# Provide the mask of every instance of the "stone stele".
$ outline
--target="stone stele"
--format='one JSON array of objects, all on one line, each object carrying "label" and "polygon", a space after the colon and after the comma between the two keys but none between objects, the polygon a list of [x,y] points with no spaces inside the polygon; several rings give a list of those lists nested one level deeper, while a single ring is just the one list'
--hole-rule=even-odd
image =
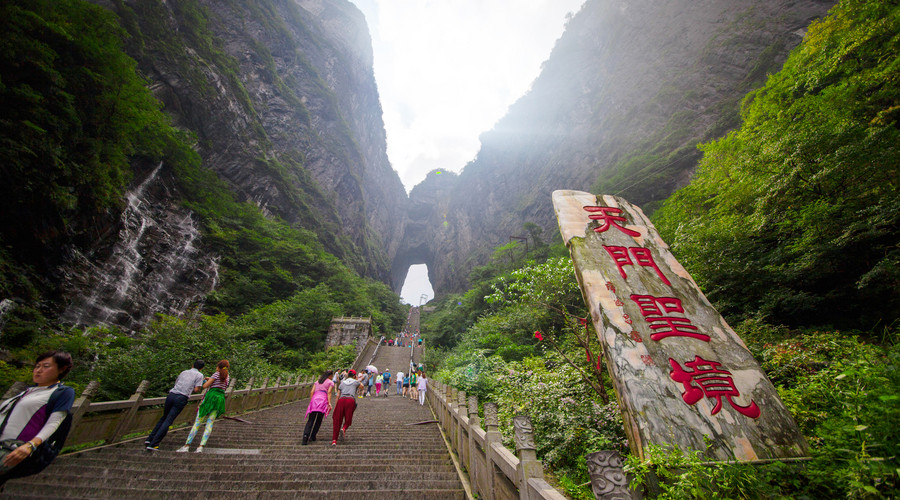
[{"label": "stone stele", "polygon": [[676,445],[682,450],[700,450],[710,460],[763,461],[807,456],[808,447],[795,422],[754,357],[675,258],[643,211],[619,197],[558,189],[551,194],[562,237],[570,251],[578,282],[589,309],[616,391],[632,453],[644,459],[650,443],[670,448]]}]

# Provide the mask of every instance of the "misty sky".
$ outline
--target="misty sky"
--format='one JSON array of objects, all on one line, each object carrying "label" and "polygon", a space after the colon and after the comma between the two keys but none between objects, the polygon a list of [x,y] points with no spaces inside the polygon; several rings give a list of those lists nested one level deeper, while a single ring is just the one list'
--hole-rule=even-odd
[{"label": "misty sky", "polygon": [[[585,0],[350,0],[365,14],[373,42],[375,76],[383,109],[389,159],[408,191],[434,169],[458,172],[476,155],[480,146],[478,136],[491,128],[506,112],[507,108],[527,91],[563,30],[568,14],[577,12]],[[424,266],[413,266],[401,293],[404,302],[419,305],[422,293],[434,298]]]}]

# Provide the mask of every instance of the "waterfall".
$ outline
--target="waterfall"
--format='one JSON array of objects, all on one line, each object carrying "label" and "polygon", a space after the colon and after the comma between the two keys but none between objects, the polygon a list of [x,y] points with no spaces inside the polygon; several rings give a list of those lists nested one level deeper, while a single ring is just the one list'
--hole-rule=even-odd
[{"label": "waterfall", "polygon": [[1,336],[7,321],[6,316],[17,306],[16,302],[10,299],[3,299],[0,303],[0,334]]},{"label": "waterfall", "polygon": [[74,288],[69,305],[60,318],[65,322],[80,326],[102,324],[119,326],[127,330],[136,330],[148,323],[156,313],[179,315],[213,289],[218,278],[218,271],[215,259],[201,251],[197,245],[201,234],[191,212],[174,204],[160,175],[163,166],[160,162],[141,183],[125,195],[126,205],[121,218],[121,229],[108,257],[94,260],[75,250],[76,272],[84,277]]}]

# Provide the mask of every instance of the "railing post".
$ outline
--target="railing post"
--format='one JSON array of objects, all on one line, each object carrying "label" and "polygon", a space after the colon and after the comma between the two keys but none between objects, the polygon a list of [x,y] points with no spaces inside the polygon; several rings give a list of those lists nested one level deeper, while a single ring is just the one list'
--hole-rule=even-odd
[{"label": "railing post", "polygon": [[440,415],[441,425],[445,432],[449,432],[448,419],[448,406],[449,402],[447,398],[447,385],[441,382],[439,391],[440,401]]},{"label": "railing post", "polygon": [[139,407],[145,393],[149,387],[149,380],[143,380],[139,385],[134,394],[129,398],[130,406],[123,412],[115,429],[112,435],[107,441],[109,443],[114,443],[120,440],[121,437],[125,435]]},{"label": "railing post", "polygon": [[456,409],[457,404],[456,399],[457,390],[450,385],[448,395],[448,404],[449,424],[448,437],[452,447],[457,447],[458,431],[458,425],[456,419],[457,414]]},{"label": "railing post", "polygon": [[96,394],[99,388],[99,381],[90,381],[83,391],[80,397],[73,403],[72,410],[72,420],[69,435],[72,435],[71,430],[74,430],[80,422],[90,405],[90,401]]},{"label": "railing post", "polygon": [[480,427],[480,420],[478,414],[478,397],[471,394],[468,398],[468,409],[469,431],[468,447],[469,465],[468,470],[471,483],[477,492],[478,486],[478,480],[480,472],[478,465],[477,458],[479,455],[477,452],[477,442],[475,439],[475,429]]},{"label": "railing post", "polygon": [[586,462],[591,481],[592,492],[597,500],[613,500],[630,499],[639,500],[642,496],[641,492],[628,488],[629,479],[623,469],[623,461],[621,455],[616,451],[601,451],[585,455]]},{"label": "railing post", "polygon": [[226,413],[228,410],[228,406],[232,396],[236,383],[236,379],[233,377],[229,377],[229,382],[227,387],[225,391],[225,403]]},{"label": "railing post", "polygon": [[496,478],[498,473],[494,458],[493,443],[502,443],[502,437],[499,430],[498,405],[492,402],[484,403],[485,445],[486,469],[488,488],[490,489],[486,493],[485,498],[497,498],[498,494],[496,483]]},{"label": "railing post", "polygon": [[274,406],[278,391],[281,386],[282,377],[278,376],[275,383],[270,393],[270,397],[266,399],[269,401],[267,406]]},{"label": "railing post", "polygon": [[441,393],[442,401],[442,426],[448,438],[450,434],[449,413],[449,406],[450,402],[449,397],[449,386],[445,384],[442,384],[442,389]]},{"label": "railing post", "polygon": [[264,380],[259,392],[256,406],[255,410],[259,410],[262,406],[263,401],[265,393],[265,389],[268,387],[268,383],[269,377],[266,377]]},{"label": "railing post", "polygon": [[441,383],[435,379],[431,379],[429,382],[429,391],[433,391],[433,395],[432,406],[440,426],[443,427],[443,417],[442,412],[443,406],[441,396]]},{"label": "railing post", "polygon": [[543,466],[536,456],[536,447],[534,442],[533,427],[529,417],[524,415],[520,415],[513,418],[513,424],[516,449],[516,453],[519,459],[518,474],[519,478],[519,495],[521,499],[528,500],[532,498],[528,484],[529,478],[536,478],[543,479]]},{"label": "railing post", "polygon": [[302,375],[298,375],[295,382],[295,389],[294,389],[291,401],[295,401],[299,400],[302,392]]},{"label": "railing post", "polygon": [[240,409],[242,413],[246,411],[250,398],[252,391],[252,387],[254,382],[254,378],[252,376],[248,381],[247,385],[245,388],[244,393],[241,399]]},{"label": "railing post", "polygon": [[286,388],[284,390],[281,398],[280,405],[284,405],[288,401],[289,397],[293,391],[292,385],[288,377],[285,384]]},{"label": "railing post", "polygon": [[[458,391],[457,395],[458,427],[459,431],[457,435],[457,445],[458,455],[466,470],[470,470],[470,466],[468,462],[468,437],[469,429],[466,425],[467,420],[467,396],[465,391]],[[464,421],[464,416],[466,417]]]}]

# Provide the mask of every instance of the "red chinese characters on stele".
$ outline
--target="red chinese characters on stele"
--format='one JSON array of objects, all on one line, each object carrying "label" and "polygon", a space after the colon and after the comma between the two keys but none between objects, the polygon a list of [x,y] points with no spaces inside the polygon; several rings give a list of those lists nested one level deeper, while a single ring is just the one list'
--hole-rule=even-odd
[{"label": "red chinese characters on stele", "polygon": [[[668,358],[672,368],[670,378],[684,386],[682,397],[686,404],[693,405],[704,397],[717,400],[711,414],[715,415],[721,411],[724,397],[737,412],[751,418],[758,418],[762,412],[752,399],[748,406],[740,406],[732,400],[740,395],[730,372],[720,368],[721,363],[706,360],[696,355],[694,361],[688,362],[682,367],[675,359]],[[651,331],[650,340],[657,341],[672,337],[683,337],[710,342],[710,336],[699,332],[686,315],[681,299],[673,297],[659,297],[651,295],[631,294],[630,298],[637,304]],[[602,245],[613,260],[624,280],[629,279],[624,267],[636,265],[653,269],[662,282],[668,286],[672,285],[657,265],[650,250],[642,247]],[[602,222],[592,230],[600,234],[614,227],[630,236],[640,236],[638,232],[626,228],[620,224],[626,222],[626,218],[620,215],[624,211],[613,207],[585,206],[584,210],[591,213],[588,218]],[[640,358],[646,366],[656,366],[651,356],[644,353]],[[644,342],[637,330],[631,330],[631,338],[636,342]],[[608,281],[605,288],[615,296],[617,287]],[[631,325],[633,321],[627,314],[623,314],[624,323]],[[616,296],[615,305],[619,307],[625,305]]]},{"label": "red chinese characters on stele", "polygon": [[625,222],[626,218],[620,215],[623,211],[621,209],[613,207],[591,206],[584,206],[583,209],[592,214],[587,217],[591,220],[596,220],[601,221],[601,226],[593,229],[594,232],[600,233],[604,232],[613,227],[621,231],[630,236],[636,237],[641,235],[639,232],[628,229],[618,223]]},{"label": "red chinese characters on stele", "polygon": [[643,316],[650,325],[650,328],[653,332],[650,337],[654,342],[673,336],[693,338],[709,342],[710,336],[697,332],[698,328],[691,324],[691,320],[685,317],[672,316],[663,314],[684,314],[681,300],[673,297],[657,297],[650,295],[631,294],[631,298],[639,307]]},{"label": "red chinese characters on stele", "polygon": [[[611,246],[604,245],[603,247],[610,255],[616,264],[623,279],[627,279],[627,275],[622,266],[637,264],[644,267],[650,267],[654,269],[659,277],[666,285],[671,286],[671,282],[669,281],[658,267],[653,259],[651,251],[648,249],[640,247],[633,247]],[[635,258],[633,262],[629,254]]]},{"label": "red chinese characters on stele", "polygon": [[669,362],[672,369],[669,376],[675,381],[683,384],[684,390],[682,397],[687,404],[694,405],[704,396],[716,400],[716,404],[709,414],[715,415],[720,411],[723,405],[722,401],[724,397],[736,411],[750,418],[758,418],[762,412],[753,400],[746,406],[741,406],[734,402],[733,398],[741,395],[735,385],[730,372],[720,368],[721,363],[706,360],[696,355],[694,361],[684,363],[686,367],[691,368],[693,371],[687,371],[676,361],[670,358]]}]

